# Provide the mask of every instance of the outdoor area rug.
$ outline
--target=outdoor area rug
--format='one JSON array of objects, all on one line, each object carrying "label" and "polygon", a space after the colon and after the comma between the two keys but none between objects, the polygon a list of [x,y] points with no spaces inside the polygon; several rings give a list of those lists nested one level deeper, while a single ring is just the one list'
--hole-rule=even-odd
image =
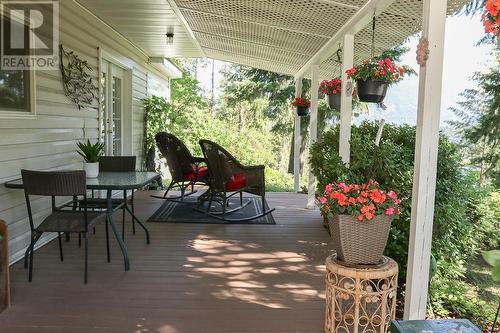
[{"label": "outdoor area rug", "polygon": [[[189,197],[184,199],[183,203],[166,200],[163,204],[146,222],[167,223],[194,223],[217,224],[267,224],[274,225],[275,221],[271,213],[259,218],[248,221],[239,222],[229,221],[223,221],[207,215],[199,211],[195,210],[197,208],[196,197]],[[242,209],[230,214],[226,214],[226,218],[239,219],[260,214],[263,212],[262,202],[260,198],[254,197],[245,197],[243,202],[250,201],[250,203]],[[239,198],[230,201],[229,209],[239,206]],[[212,209],[221,207],[217,204],[213,204]],[[267,202],[265,202],[266,210],[268,207]]]}]

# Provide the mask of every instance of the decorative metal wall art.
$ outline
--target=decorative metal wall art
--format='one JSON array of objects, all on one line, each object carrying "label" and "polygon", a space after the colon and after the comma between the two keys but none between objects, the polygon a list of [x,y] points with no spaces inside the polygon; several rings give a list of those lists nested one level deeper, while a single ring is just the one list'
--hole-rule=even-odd
[{"label": "decorative metal wall art", "polygon": [[86,108],[92,108],[96,109],[96,107],[92,105],[95,100],[97,100],[98,88],[94,82],[94,79],[92,75],[93,70],[87,61],[81,59],[77,54],[72,51],[68,51],[64,49],[62,44],[60,44],[60,67],[65,95],[69,97],[78,107],[79,109]]}]

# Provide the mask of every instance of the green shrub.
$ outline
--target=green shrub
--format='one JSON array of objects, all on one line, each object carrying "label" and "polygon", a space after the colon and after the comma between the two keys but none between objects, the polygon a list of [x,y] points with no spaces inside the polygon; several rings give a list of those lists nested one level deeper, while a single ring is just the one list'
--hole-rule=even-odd
[{"label": "green shrub", "polygon": [[[213,117],[208,109],[194,105],[187,106],[174,101],[170,102],[162,97],[152,96],[143,101],[146,112],[146,152],[153,148],[151,155],[153,160],[155,155],[154,149],[156,145],[154,137],[159,131],[166,131],[174,134],[181,139],[192,152],[198,156],[202,155],[201,149],[198,143],[199,139],[208,139],[218,143],[234,155],[241,163],[250,165],[261,164],[266,165],[266,178],[269,191],[293,191],[293,176],[279,171],[279,161],[277,152],[281,149],[280,142],[276,141],[272,133],[259,128],[251,127],[240,130],[228,125],[226,121],[217,117]],[[160,170],[159,164],[165,161],[156,159],[157,165],[153,169]]]},{"label": "green shrub", "polygon": [[[339,181],[348,182],[363,182],[370,178],[378,181],[382,188],[395,190],[402,200],[400,218],[394,221],[385,254],[393,258],[399,263],[401,272],[400,278],[405,279],[409,236],[415,140],[415,127],[407,126],[385,125],[380,147],[376,149],[373,142],[378,129],[378,123],[364,122],[358,126],[352,127],[350,168],[343,164],[338,154],[339,131],[338,127],[325,133],[319,141],[312,147],[310,159],[311,167],[318,180],[319,189],[323,189],[327,183]],[[465,262],[469,256],[477,251],[481,244],[492,230],[481,219],[478,207],[480,195],[477,184],[461,166],[461,160],[457,145],[449,141],[446,136],[440,134],[439,145],[435,208],[432,251],[438,262],[441,276],[452,279],[462,276],[465,271]]]}]

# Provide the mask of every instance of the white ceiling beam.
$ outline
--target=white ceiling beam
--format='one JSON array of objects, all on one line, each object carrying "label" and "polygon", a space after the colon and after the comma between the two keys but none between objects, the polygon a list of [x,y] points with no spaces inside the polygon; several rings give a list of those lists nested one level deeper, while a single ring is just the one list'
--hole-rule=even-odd
[{"label": "white ceiling beam", "polygon": [[[210,51],[225,54],[227,54],[234,57],[241,58],[247,58],[255,60],[262,63],[262,62],[267,63],[276,63],[276,59],[270,59],[255,57],[248,54],[247,54],[236,52],[227,51],[218,49],[212,47],[204,46],[203,48]],[[288,62],[280,61],[280,64],[293,67],[297,66],[297,64],[292,64]],[[282,74],[292,75],[294,74],[286,73]],[[219,60],[225,60],[221,58],[220,58]]]},{"label": "white ceiling beam", "polygon": [[369,0],[345,23],[323,47],[295,74],[295,77],[303,76],[310,68],[314,64],[320,63],[327,58],[331,56],[332,50],[336,50],[340,41],[342,40],[343,36],[347,34],[354,35],[361,30],[372,21],[373,13],[377,16],[396,0]]},{"label": "white ceiling beam", "polygon": [[206,56],[203,50],[203,49],[196,38],[194,34],[177,5],[174,0],[167,0],[167,1],[185,30],[191,39],[192,39],[193,43],[203,56]]},{"label": "white ceiling beam", "polygon": [[348,8],[356,10],[360,9],[358,8],[360,7],[355,5],[343,3],[337,1],[331,0],[313,0],[320,3],[322,3],[329,4],[334,6]]},{"label": "white ceiling beam", "polygon": [[[230,19],[246,23],[273,28],[285,31],[299,34],[306,35],[328,39],[332,36],[313,33],[292,29],[286,28],[282,26],[265,23],[262,23],[233,16],[226,15],[222,15],[211,12],[199,10],[181,6],[180,5],[179,9],[196,13],[204,14],[214,16],[220,18]],[[174,1],[170,0],[168,1]]]},{"label": "white ceiling beam", "polygon": [[253,45],[271,48],[274,50],[276,50],[293,53],[301,56],[305,56],[309,57],[311,56],[310,52],[309,54],[301,52],[298,52],[297,49],[289,48],[276,47],[275,45],[266,44],[264,43],[260,43],[233,37],[223,34],[216,34],[205,32],[206,31],[193,30],[194,33],[206,35],[216,37],[222,37],[229,40],[243,43]]}]

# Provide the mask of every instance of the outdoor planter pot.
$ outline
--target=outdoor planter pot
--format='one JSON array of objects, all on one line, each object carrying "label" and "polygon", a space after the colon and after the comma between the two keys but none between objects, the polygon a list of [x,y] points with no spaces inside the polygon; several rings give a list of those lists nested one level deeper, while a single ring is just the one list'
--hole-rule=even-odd
[{"label": "outdoor planter pot", "polygon": [[336,111],[340,111],[341,99],[341,94],[339,93],[335,94],[328,94],[328,101],[330,109],[335,109]]},{"label": "outdoor planter pot", "polygon": [[383,215],[379,215],[370,220],[361,221],[357,221],[355,216],[348,215],[334,215],[333,218],[329,218],[329,226],[334,245],[338,258],[348,264],[363,264],[365,265],[378,264],[381,259],[388,240],[391,222],[394,217]]},{"label": "outdoor planter pot", "polygon": [[376,103],[381,103],[385,98],[388,86],[388,83],[382,80],[374,80],[370,79],[366,81],[361,80],[357,80],[357,94],[361,102]]},{"label": "outdoor planter pot", "polygon": [[297,106],[297,112],[298,116],[307,116],[309,113],[309,107],[305,106]]},{"label": "outdoor planter pot", "polygon": [[99,173],[99,164],[98,162],[94,163],[89,163],[85,162],[84,165],[84,169],[86,173],[86,177],[89,178],[97,178]]}]

